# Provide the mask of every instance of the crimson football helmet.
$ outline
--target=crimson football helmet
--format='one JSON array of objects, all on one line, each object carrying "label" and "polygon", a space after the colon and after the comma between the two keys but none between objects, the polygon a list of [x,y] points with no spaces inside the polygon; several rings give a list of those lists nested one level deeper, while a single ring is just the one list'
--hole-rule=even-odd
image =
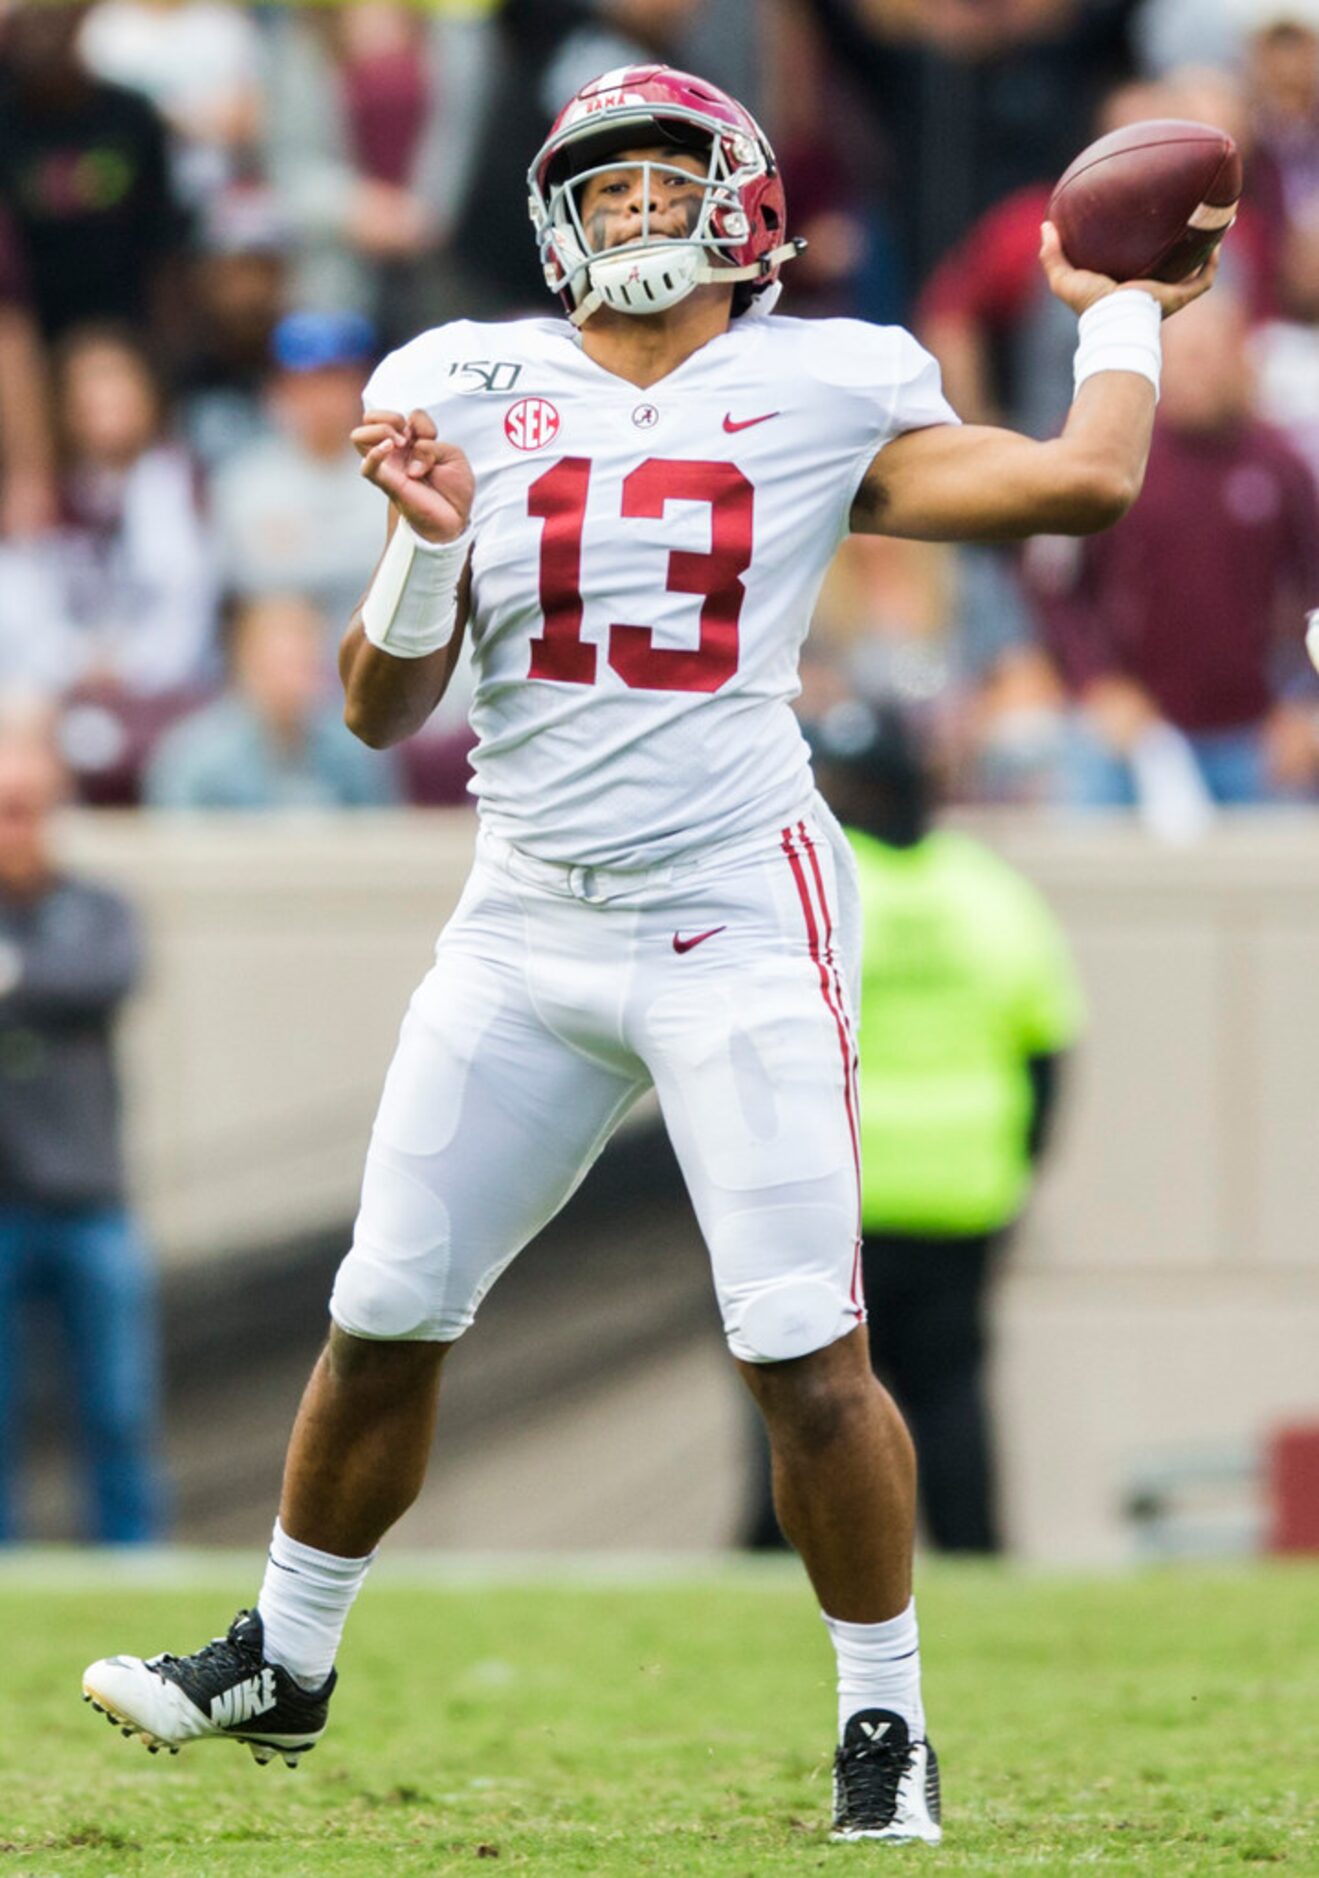
[{"label": "crimson football helmet", "polygon": [[[561,111],[528,173],[529,207],[547,284],[560,295],[573,321],[581,326],[601,304],[631,314],[654,313],[677,303],[702,282],[742,282],[735,312],[776,281],[781,263],[800,252],[805,242],[785,238],[786,201],[774,154],[761,128],[743,106],[706,80],[661,64],[618,67],[585,84]],[[580,213],[580,188],[589,177],[620,165],[609,160],[620,150],[653,144],[689,149],[705,158],[706,168],[689,232],[677,237],[650,233],[648,173],[640,236],[599,254],[593,253]],[[693,178],[688,170],[653,159],[626,167]]]}]

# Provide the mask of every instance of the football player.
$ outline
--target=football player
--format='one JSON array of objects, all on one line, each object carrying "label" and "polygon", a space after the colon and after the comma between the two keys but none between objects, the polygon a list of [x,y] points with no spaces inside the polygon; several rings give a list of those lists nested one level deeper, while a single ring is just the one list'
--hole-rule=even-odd
[{"label": "football player", "polygon": [[1075,402],[1059,439],[960,425],[942,396],[937,365],[904,330],[775,315],[779,268],[796,253],[775,156],[751,115],[705,80],[659,66],[612,70],[582,89],[557,119],[529,174],[531,213],[546,277],[569,317],[442,326],[387,357],[370,382],[356,442],[365,475],[389,497],[387,547],[340,654],[348,723],[371,746],[391,745],[420,727],[443,694],[465,633],[472,649],[480,837],[471,878],[407,1013],[370,1144],[355,1238],[334,1285],[331,1332],[296,1419],[266,1575],[255,1607],[194,1656],[103,1659],[85,1673],[87,1698],[154,1748],[219,1735],[295,1762],[323,1732],[342,1627],[380,1539],[417,1496],[431,1444],[443,1358],[500,1272],[564,1203],[637,1096],[655,1088],[705,1237],[729,1349],[769,1428],[778,1515],[809,1573],[839,1664],[834,1836],[938,1841],[938,1768],[926,1734],[911,1578],[914,1456],[899,1414],[870,1372],[859,1273],[855,1052],[856,885],[846,845],[815,791],[791,704],[797,658],[823,571],[848,528],[936,540],[990,540],[1101,529],[1139,492],[1156,402],[1160,322],[1210,281],[1127,289],[1069,267],[1047,227],[1041,258],[1052,288],[1080,315]]}]

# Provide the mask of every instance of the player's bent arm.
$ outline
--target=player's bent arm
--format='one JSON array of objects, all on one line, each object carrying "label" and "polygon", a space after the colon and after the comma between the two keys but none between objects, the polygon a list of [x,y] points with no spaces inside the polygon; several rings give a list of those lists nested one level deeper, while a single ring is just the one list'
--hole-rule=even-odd
[{"label": "player's bent arm", "polygon": [[1104,529],[1120,519],[1141,491],[1157,402],[1152,384],[1135,372],[1105,370],[1082,384],[1060,437],[1041,442],[1002,428],[937,425],[903,434],[885,446],[872,462],[852,507],[852,530],[936,541],[1006,541],[1041,533],[1082,535]]},{"label": "player's bent arm", "polygon": [[461,448],[438,439],[434,419],[421,407],[409,414],[375,408],[367,410],[351,438],[362,459],[362,473],[390,499],[385,552],[341,645],[340,664],[347,727],[370,748],[387,748],[418,730],[444,694],[457,661],[470,604],[469,522],[474,492],[473,472]]},{"label": "player's bent arm", "polygon": [[1040,259],[1051,290],[1079,316],[1075,396],[1061,437],[1042,443],[1003,429],[940,425],[908,432],[888,443],[872,461],[854,503],[851,520],[854,530],[933,540],[1003,541],[1038,533],[1083,534],[1099,531],[1119,520],[1140,493],[1148,457],[1157,395],[1160,319],[1170,317],[1210,288],[1219,264],[1217,251],[1195,276],[1176,283],[1142,280],[1123,284],[1068,264],[1054,225],[1043,224]]},{"label": "player's bent arm", "polygon": [[457,663],[466,623],[466,575],[460,596],[458,624],[448,645],[422,659],[408,660],[396,658],[372,644],[366,636],[357,612],[341,644],[339,663],[345,693],[344,722],[355,737],[373,749],[386,749],[406,739],[422,727],[444,695]]},{"label": "player's bent arm", "polygon": [[[397,658],[368,639],[362,616],[365,599],[358,605],[339,649],[339,670],[345,698],[344,721],[351,733],[371,748],[384,749],[406,739],[420,729],[445,694],[460,654],[470,605],[470,566],[466,567],[459,584],[455,627],[447,643],[421,658]],[[388,539],[392,537],[399,515],[391,508]]]}]

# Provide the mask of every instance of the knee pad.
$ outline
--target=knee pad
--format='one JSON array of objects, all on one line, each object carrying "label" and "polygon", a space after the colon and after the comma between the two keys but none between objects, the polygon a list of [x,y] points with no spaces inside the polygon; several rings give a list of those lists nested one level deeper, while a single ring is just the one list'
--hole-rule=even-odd
[{"label": "knee pad", "polygon": [[465,1326],[451,1327],[443,1320],[450,1261],[450,1224],[447,1209],[435,1194],[400,1169],[383,1167],[373,1155],[368,1166],[353,1246],[338,1270],[330,1303],[331,1318],[349,1334],[376,1340],[426,1339],[449,1340]]},{"label": "knee pad", "polygon": [[854,1328],[858,1317],[847,1296],[837,1285],[819,1277],[797,1277],[763,1285],[744,1297],[735,1325],[726,1328],[728,1345],[736,1358],[755,1363],[773,1363],[805,1356],[830,1344]]},{"label": "knee pad", "polygon": [[825,1194],[782,1192],[772,1200],[724,1214],[708,1235],[727,1342],[735,1359],[755,1363],[781,1362],[808,1355],[848,1334],[861,1318],[851,1293],[855,1259],[854,1214],[850,1206],[833,1194],[834,1183],[826,1183]]},{"label": "knee pad", "polygon": [[343,1261],[336,1276],[329,1307],[332,1321],[349,1335],[369,1340],[424,1340],[449,1341],[456,1333],[439,1326],[432,1298],[392,1264],[355,1248]]}]

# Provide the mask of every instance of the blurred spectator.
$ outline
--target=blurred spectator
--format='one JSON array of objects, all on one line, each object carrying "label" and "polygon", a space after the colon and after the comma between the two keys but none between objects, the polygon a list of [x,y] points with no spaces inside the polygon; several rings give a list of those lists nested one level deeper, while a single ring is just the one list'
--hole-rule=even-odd
[{"label": "blurred spectator", "polygon": [[858,534],[849,536],[840,546],[821,587],[812,624],[815,651],[828,649],[845,669],[849,691],[874,700],[886,695],[915,710],[932,708],[961,680],[964,649],[953,629],[958,610],[955,554],[945,545]]},{"label": "blurred spectator", "polygon": [[190,316],[187,340],[179,371],[180,421],[190,447],[209,474],[240,449],[270,435],[271,423],[265,400],[274,330],[285,308],[288,240],[272,191],[259,183],[228,190],[213,202],[205,218],[203,242],[189,269]]},{"label": "blurred spectator", "polygon": [[68,718],[69,749],[85,787],[97,771],[116,777],[109,799],[132,799],[131,771],[150,733],[209,679],[212,667],[215,597],[212,549],[200,510],[193,466],[167,433],[161,392],[135,340],[110,327],[70,332],[54,356],[62,525],[31,543],[0,545],[0,685],[24,682],[61,696],[79,695],[87,708]]},{"label": "blurred spectator", "polygon": [[215,478],[212,492],[225,586],[241,596],[299,592],[311,599],[329,622],[324,654],[327,669],[334,667],[338,641],[380,555],[382,535],[380,496],[360,475],[360,461],[348,438],[361,417],[361,395],[375,351],[374,331],[362,316],[349,313],[300,312],[286,316],[275,329],[272,346],[275,368],[267,392],[277,434],[234,453]]},{"label": "blurred spectator", "polygon": [[984,1370],[988,1295],[1053,1122],[1061,1059],[1081,1030],[1081,998],[1062,932],[1036,891],[992,852],[962,834],[931,829],[931,782],[903,714],[851,702],[836,705],[811,733],[819,785],[843,823],[859,868],[863,923],[859,1017],[863,1272],[872,1362],[907,1417],[917,1451],[920,1504],[930,1540],[944,1550],[987,1552],[1000,1548]]},{"label": "blurred spectator", "polygon": [[114,1020],[140,978],[140,943],[135,916],[118,894],[61,873],[52,850],[51,817],[66,788],[47,718],[10,700],[0,701],[0,1539],[21,1536],[16,1493],[24,1383],[21,1355],[30,1345],[29,1308],[41,1301],[54,1307],[67,1355],[68,1377],[60,1395],[72,1403],[90,1500],[85,1535],[104,1543],[139,1543],[159,1536],[162,1504],[154,1451],[158,1391],[154,1281],[146,1250],[125,1201],[118,1093],[111,1048]]},{"label": "blurred spectator", "polygon": [[864,277],[871,271],[875,231],[867,214],[860,179],[873,173],[873,155],[863,128],[858,135],[858,113],[837,80],[820,36],[798,9],[777,8],[764,36],[767,102],[764,115],[773,122],[773,139],[786,185],[790,231],[808,244],[784,276],[789,310],[794,316],[869,316],[881,322],[897,316],[896,308],[879,307],[864,291]]},{"label": "blurred spectator", "polygon": [[62,0],[23,0],[0,20],[0,194],[18,223],[30,267],[35,308],[43,333],[51,339],[78,322],[123,319],[145,332],[167,333],[177,315],[175,264],[185,241],[184,221],[170,182],[164,124],[148,99],[92,76],[76,47],[87,6]]},{"label": "blurred spectator", "polygon": [[1189,799],[1180,776],[1190,755],[1207,794],[1218,802],[1257,802],[1305,793],[1315,776],[1314,680],[1302,648],[1303,610],[1319,591],[1319,504],[1309,471],[1284,438],[1252,417],[1245,316],[1232,295],[1218,291],[1179,314],[1165,329],[1162,397],[1144,490],[1132,512],[1107,533],[1082,541],[1043,539],[1030,545],[1028,560],[1060,668],[1082,709],[1068,751],[1067,793],[1076,804],[1141,806],[1156,814],[1163,784]]},{"label": "blurred spectator", "polygon": [[378,807],[397,798],[390,757],[366,748],[344,726],[338,701],[329,699],[323,646],[328,627],[304,598],[274,596],[248,602],[237,610],[230,637],[231,683],[220,698],[166,732],[155,753],[145,778],[145,798],[153,808],[227,810]]},{"label": "blurred spectator", "polygon": [[844,541],[824,579],[812,625],[810,676],[815,697],[798,707],[807,720],[821,716],[832,696],[820,682],[819,664],[822,654],[843,677],[843,693],[874,702],[889,699],[909,713],[936,760],[942,782],[959,794],[1011,803],[1046,800],[1056,784],[1059,750],[1065,730],[1062,689],[1048,658],[1028,639],[986,629],[986,619],[1011,618],[1014,633],[1033,630],[1033,615],[1017,629],[1011,590],[991,609],[987,603],[987,582],[1012,577],[1012,563],[942,545],[855,535]]},{"label": "blurred spectator", "polygon": [[1248,65],[1252,101],[1257,163],[1271,167],[1276,174],[1281,211],[1288,221],[1319,203],[1319,19],[1316,8],[1267,4],[1258,9],[1255,32],[1250,39]]},{"label": "blurred spectator", "polygon": [[799,140],[788,145],[782,160],[784,176],[790,180],[789,215],[792,234],[808,244],[792,267],[786,285],[791,297],[787,310],[795,317],[873,317],[881,324],[887,311],[896,319],[896,309],[878,308],[873,299],[864,299],[863,277],[871,254],[874,235],[847,172],[826,137]]},{"label": "blurred spectator", "polygon": [[1069,727],[1066,692],[1051,660],[1041,647],[1034,643],[1005,647],[980,676],[980,682],[965,724],[965,735],[950,771],[950,792],[978,802],[1041,806],[1054,801]]},{"label": "blurred spectator", "polygon": [[1056,179],[1078,148],[1077,127],[1090,123],[1099,97],[1134,68],[1127,27],[1138,0],[919,0],[802,0],[818,22],[837,63],[866,102],[885,135],[888,156],[886,196],[902,272],[910,293],[919,289],[936,263],[988,207],[1027,184]]},{"label": "blurred spectator", "polygon": [[[356,309],[372,317],[390,345],[444,318],[448,280],[438,254],[467,182],[484,85],[485,24],[477,20],[443,16],[412,5],[373,0],[328,8],[284,7],[269,24],[268,163],[284,220],[293,232],[294,300],[301,306]],[[514,202],[525,194],[521,178]]]},{"label": "blurred spectator", "polygon": [[1260,326],[1252,333],[1250,344],[1257,385],[1256,408],[1260,416],[1285,434],[1307,463],[1319,487],[1319,199],[1309,216],[1299,219],[1289,231],[1282,252],[1278,287],[1280,304],[1279,317]]},{"label": "blurred spectator", "polygon": [[1241,59],[1243,33],[1241,0],[1141,0],[1133,26],[1133,37],[1142,69],[1156,76],[1192,62],[1210,64],[1226,69],[1236,69]]},{"label": "blurred spectator", "polygon": [[0,203],[0,536],[27,537],[53,524],[56,513],[54,451],[46,368],[40,335],[32,315],[28,285],[15,227]]},{"label": "blurred spectator", "polygon": [[80,45],[89,67],[101,78],[145,94],[160,112],[172,132],[174,176],[180,199],[196,210],[253,167],[262,123],[261,46],[259,31],[249,12],[228,0],[97,0],[83,28]]}]

